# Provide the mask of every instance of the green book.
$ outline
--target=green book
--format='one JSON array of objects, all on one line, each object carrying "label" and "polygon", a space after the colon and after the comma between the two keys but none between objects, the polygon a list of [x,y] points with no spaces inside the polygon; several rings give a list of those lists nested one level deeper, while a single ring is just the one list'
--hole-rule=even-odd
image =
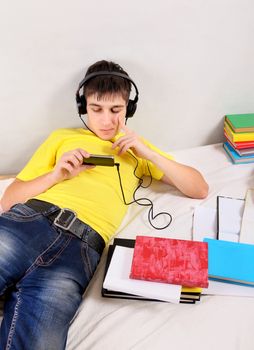
[{"label": "green book", "polygon": [[225,117],[225,121],[230,125],[234,132],[254,132],[254,113],[250,113],[248,114],[240,114],[226,115]]}]

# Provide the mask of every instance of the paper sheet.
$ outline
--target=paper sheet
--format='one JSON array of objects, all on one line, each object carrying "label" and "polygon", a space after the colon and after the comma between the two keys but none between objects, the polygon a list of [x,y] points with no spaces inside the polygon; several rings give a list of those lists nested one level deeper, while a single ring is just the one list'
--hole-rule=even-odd
[{"label": "paper sheet", "polygon": [[209,208],[201,206],[197,206],[194,211],[193,222],[193,240],[196,241],[203,241],[204,238],[214,238],[215,240],[217,233],[217,210],[212,208]]},{"label": "paper sheet", "polygon": [[240,237],[239,242],[245,243],[254,244],[254,189],[248,189],[246,195],[245,203],[243,212],[242,223],[240,233]]},{"label": "paper sheet", "polygon": [[147,298],[156,299],[165,301],[173,303],[179,303],[180,299],[181,291],[181,286],[164,283],[153,282],[130,279],[129,277],[134,249],[120,246],[116,246],[103,284],[103,287],[107,289],[131,294],[143,296]]},{"label": "paper sheet", "polygon": [[241,225],[242,218],[244,206],[244,199],[240,199],[232,198],[228,197],[218,196],[218,206],[217,210],[218,220],[218,239],[227,241],[238,242],[239,240]]},{"label": "paper sheet", "polygon": [[232,296],[253,297],[254,297],[254,287],[243,286],[231,283],[226,283],[209,280],[209,287],[207,288],[203,288],[202,290],[202,294],[207,295],[217,295]]}]

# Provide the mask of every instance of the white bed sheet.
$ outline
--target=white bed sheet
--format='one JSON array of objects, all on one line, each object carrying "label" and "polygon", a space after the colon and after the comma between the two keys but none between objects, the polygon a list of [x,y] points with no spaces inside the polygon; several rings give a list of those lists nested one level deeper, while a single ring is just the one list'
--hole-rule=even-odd
[{"label": "white bed sheet", "polygon": [[[253,322],[254,318],[254,298],[221,296],[202,296],[200,303],[196,304],[181,304],[177,305],[168,303],[104,298],[100,296],[106,256],[106,249],[93,280],[84,296],[83,301],[70,327],[67,344],[67,350],[125,350],[129,349],[142,350],[152,349],[201,350],[253,350],[254,344]],[[192,219],[195,206],[200,205],[211,208],[216,208],[216,195],[223,195],[244,199],[247,188],[254,188],[254,164],[233,165],[223,150],[221,144],[217,144],[173,152],[177,160],[184,163],[195,167],[203,173],[210,187],[209,196],[204,200],[196,200],[185,197],[172,187],[155,181],[150,188],[142,191],[142,195],[146,194],[154,203],[155,212],[164,211],[170,212],[173,217],[172,224],[166,229],[158,231],[150,227],[147,221],[147,209],[134,205],[130,207],[127,215],[117,233],[117,237],[134,238],[138,234],[187,239],[192,239]]]}]

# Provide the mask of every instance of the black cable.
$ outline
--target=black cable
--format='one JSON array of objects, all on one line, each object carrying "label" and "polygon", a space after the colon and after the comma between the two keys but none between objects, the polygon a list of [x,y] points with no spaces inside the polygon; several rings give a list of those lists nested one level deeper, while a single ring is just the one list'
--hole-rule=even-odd
[{"label": "black cable", "polygon": [[[138,161],[135,156],[131,153],[127,151],[127,152],[133,156],[136,161],[136,165],[134,170],[134,174],[136,178],[138,178],[139,182],[139,183],[133,194],[133,201],[127,203],[126,200],[123,189],[122,181],[120,171],[120,163],[115,163],[116,169],[117,167],[117,172],[118,174],[120,187],[123,199],[125,205],[130,205],[134,203],[135,203],[142,206],[150,206],[150,208],[148,212],[148,220],[151,226],[157,230],[161,230],[166,228],[171,224],[172,220],[172,216],[170,213],[166,212],[159,212],[158,214],[154,215],[154,207],[153,202],[149,199],[145,197],[136,199],[136,192],[137,192],[139,188],[147,188],[151,185],[152,181],[152,177],[150,169],[148,164],[147,162],[148,171],[149,169],[150,180],[149,184],[145,186],[141,186],[143,185],[143,178],[137,177],[136,170],[138,166]],[[165,225],[161,227],[156,226],[151,222],[161,215],[165,215],[169,216],[169,222]]]},{"label": "black cable", "polygon": [[[120,163],[115,163],[116,168],[117,166],[117,171],[119,179],[119,182],[123,199],[125,205],[130,205],[134,203],[135,203],[142,206],[150,206],[150,208],[148,212],[148,220],[151,226],[157,230],[161,230],[166,228],[171,224],[172,220],[172,216],[170,213],[166,212],[159,212],[158,214],[154,215],[153,202],[149,199],[145,197],[136,199],[135,197],[137,192],[139,188],[148,188],[152,183],[152,175],[147,161],[147,165],[149,173],[150,182],[145,187],[143,184],[144,180],[137,175],[136,171],[138,167],[138,160],[131,152],[127,151],[135,160],[136,161],[136,165],[133,172],[134,176],[139,180],[139,183],[133,194],[133,201],[127,203],[125,197],[123,189],[121,177],[120,172]],[[169,221],[165,226],[161,227],[156,227],[152,222],[152,220],[154,220],[161,215],[166,215],[170,217]],[[88,130],[94,133],[87,125],[79,113],[79,116],[81,120]],[[142,202],[140,201],[145,201],[146,203]],[[126,124],[127,119],[124,123]]]}]

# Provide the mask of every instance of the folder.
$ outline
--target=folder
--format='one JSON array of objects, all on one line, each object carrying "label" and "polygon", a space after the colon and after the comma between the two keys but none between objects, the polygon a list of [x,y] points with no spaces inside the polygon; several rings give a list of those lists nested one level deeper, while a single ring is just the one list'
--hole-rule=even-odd
[{"label": "folder", "polygon": [[244,207],[243,211],[242,222],[240,232],[240,236],[239,240],[241,243],[245,243],[254,244],[254,189],[248,189],[246,193],[246,195]]},{"label": "folder", "polygon": [[211,239],[206,237],[203,241],[208,243],[208,273],[209,279],[224,282],[240,284],[245,285],[254,286],[254,245],[242,243]]},{"label": "folder", "polygon": [[244,199],[241,199],[223,196],[217,196],[217,230],[218,228],[217,237],[220,240],[224,240],[238,242],[240,233],[242,216],[243,214],[244,203]]}]

